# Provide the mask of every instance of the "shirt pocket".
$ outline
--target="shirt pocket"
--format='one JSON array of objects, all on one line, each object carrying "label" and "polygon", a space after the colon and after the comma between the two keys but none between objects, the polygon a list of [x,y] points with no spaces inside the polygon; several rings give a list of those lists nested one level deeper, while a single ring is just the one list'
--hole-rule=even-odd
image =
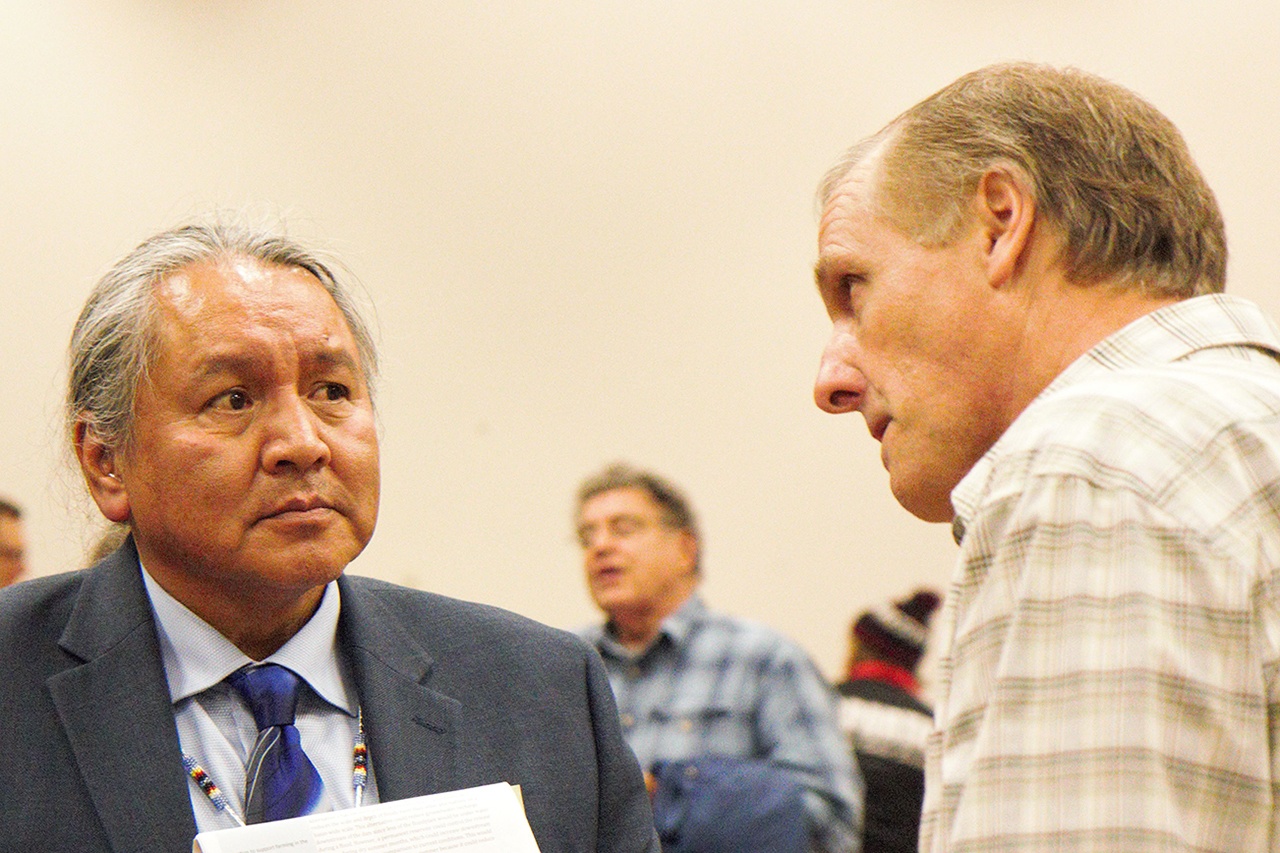
[{"label": "shirt pocket", "polygon": [[754,738],[750,715],[723,703],[707,704],[685,698],[654,709],[652,715],[655,727],[661,731],[657,752],[669,759],[692,758],[705,755],[721,755],[735,757],[748,757],[752,755]]}]

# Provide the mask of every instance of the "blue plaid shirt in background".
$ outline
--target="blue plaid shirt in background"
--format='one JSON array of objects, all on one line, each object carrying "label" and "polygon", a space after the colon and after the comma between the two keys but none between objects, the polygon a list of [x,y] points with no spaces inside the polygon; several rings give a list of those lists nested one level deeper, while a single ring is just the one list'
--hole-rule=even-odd
[{"label": "blue plaid shirt in background", "polygon": [[863,785],[836,719],[836,697],[802,648],[761,624],[710,612],[696,595],[663,622],[658,638],[642,653],[634,654],[611,638],[602,625],[584,629],[580,635],[598,649],[607,667],[627,740],[645,770],[656,762],[711,755],[768,760],[794,773],[806,787],[806,808],[817,848],[830,853],[848,853],[859,850]]}]

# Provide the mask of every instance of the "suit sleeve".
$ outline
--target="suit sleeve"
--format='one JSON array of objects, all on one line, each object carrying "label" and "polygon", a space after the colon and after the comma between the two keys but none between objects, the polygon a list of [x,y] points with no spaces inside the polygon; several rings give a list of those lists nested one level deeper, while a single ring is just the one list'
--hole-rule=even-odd
[{"label": "suit sleeve", "polygon": [[594,650],[584,645],[587,687],[598,765],[598,853],[661,853],[660,843],[655,830],[649,799],[636,758],[624,740],[613,695],[603,664]]}]

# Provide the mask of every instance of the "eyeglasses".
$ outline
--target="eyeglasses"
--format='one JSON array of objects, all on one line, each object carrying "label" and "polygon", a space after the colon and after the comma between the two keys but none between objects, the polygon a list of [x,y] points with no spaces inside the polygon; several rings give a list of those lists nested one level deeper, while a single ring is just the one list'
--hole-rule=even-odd
[{"label": "eyeglasses", "polygon": [[606,519],[601,523],[580,524],[577,531],[577,538],[580,546],[585,549],[591,547],[597,538],[602,532],[615,539],[625,539],[639,535],[648,530],[666,526],[661,520],[628,514],[619,514]]}]

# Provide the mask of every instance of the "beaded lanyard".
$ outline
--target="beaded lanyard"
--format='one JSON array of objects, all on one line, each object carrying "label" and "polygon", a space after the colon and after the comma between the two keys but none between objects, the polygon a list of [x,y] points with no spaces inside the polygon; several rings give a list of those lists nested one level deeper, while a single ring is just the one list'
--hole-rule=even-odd
[{"label": "beaded lanyard", "polygon": [[[231,817],[237,825],[242,827],[246,825],[245,821],[232,807],[226,796],[209,775],[190,755],[184,752],[182,756],[183,765],[190,777],[211,802],[217,811],[225,813]],[[368,754],[363,723],[362,708],[358,708],[358,727],[353,749],[353,798],[355,807],[362,807],[368,772]]]}]

